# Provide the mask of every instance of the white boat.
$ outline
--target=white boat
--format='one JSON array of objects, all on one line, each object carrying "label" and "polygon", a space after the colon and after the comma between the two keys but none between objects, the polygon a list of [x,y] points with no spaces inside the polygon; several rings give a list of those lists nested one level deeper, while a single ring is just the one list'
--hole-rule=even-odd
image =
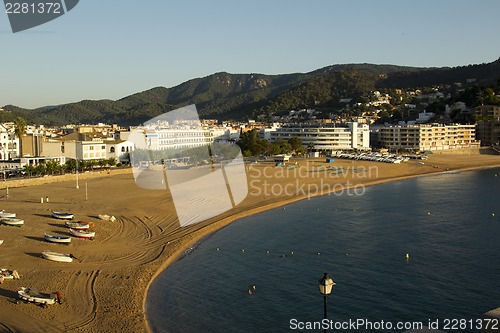
[{"label": "white boat", "polygon": [[19,226],[19,227],[23,225],[24,224],[24,220],[23,219],[13,218],[1,218],[0,221],[4,224],[12,226]]},{"label": "white boat", "polygon": [[70,229],[70,234],[75,237],[82,238],[90,239],[95,237],[95,232],[93,232],[85,230],[80,230]]},{"label": "white boat", "polygon": [[117,219],[113,216],[112,216],[104,214],[100,215],[99,213],[98,218],[102,220],[114,222]]},{"label": "white boat", "polygon": [[3,218],[14,218],[16,217],[16,213],[10,213],[2,211],[0,213],[0,217]]},{"label": "white boat", "polygon": [[67,236],[59,235],[55,235],[45,234],[44,237],[45,240],[50,242],[57,243],[70,243],[71,241],[71,237]]},{"label": "white boat", "polygon": [[73,255],[71,254],[65,254],[49,251],[43,251],[42,254],[43,258],[54,261],[63,262],[72,262],[73,260]]},{"label": "white boat", "polygon": [[74,215],[66,212],[62,212],[52,211],[51,216],[55,218],[62,219],[73,219],[74,217]]},{"label": "white boat", "polygon": [[33,302],[43,304],[53,304],[56,302],[57,298],[56,293],[42,293],[36,290],[24,287],[21,287],[21,290],[18,291],[18,294],[21,299],[28,302]]},{"label": "white boat", "polygon": [[65,224],[66,227],[71,228],[77,230],[86,230],[90,228],[90,224],[89,223],[75,222],[70,222],[66,221]]},{"label": "white boat", "polygon": [[0,268],[0,277],[2,277],[4,279],[9,279],[7,280],[15,279],[19,279],[20,277],[17,271],[15,270],[11,270],[4,268]]},{"label": "white boat", "polygon": [[0,245],[3,244],[4,240],[0,240]]}]

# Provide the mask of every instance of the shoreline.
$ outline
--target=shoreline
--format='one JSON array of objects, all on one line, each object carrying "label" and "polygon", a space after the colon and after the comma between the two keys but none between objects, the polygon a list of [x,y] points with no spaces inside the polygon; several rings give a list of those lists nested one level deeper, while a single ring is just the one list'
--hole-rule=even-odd
[{"label": "shoreline", "polygon": [[[247,197],[237,206],[226,212],[200,223],[180,228],[172,197],[168,189],[154,190],[142,189],[136,185],[131,171],[92,174],[83,182],[88,182],[88,199],[86,188],[76,190],[74,178],[62,182],[30,183],[18,188],[9,187],[9,197],[5,196],[6,190],[0,191],[1,209],[16,213],[27,222],[21,229],[0,225],[0,239],[4,240],[0,253],[1,268],[16,269],[21,275],[21,280],[6,281],[0,287],[0,325],[11,331],[45,332],[49,330],[57,332],[151,332],[146,311],[148,289],[160,274],[183,255],[187,249],[236,220],[316,196],[330,194],[339,188],[373,185],[438,174],[500,167],[500,156],[474,155],[432,156],[424,166],[414,161],[399,165],[364,161],[336,160],[334,164],[325,163],[324,159],[300,160],[300,170],[292,164],[286,167],[276,167],[270,162],[248,164],[247,181],[260,185],[268,182],[271,190],[274,186],[293,189],[293,194],[281,193],[264,193],[256,186],[249,186]],[[44,233],[67,235],[68,230],[61,221],[50,217],[51,210],[75,213],[75,219],[94,222],[95,241],[73,239],[70,245],[47,243],[43,237]],[[34,288],[44,292],[61,290],[64,302],[44,309],[32,304],[16,304],[17,292],[21,286]],[[68,264],[47,261],[39,256],[43,250],[72,253],[79,259]],[[115,215],[115,222],[99,220],[97,214]],[[50,195],[50,203],[39,201]]]},{"label": "shoreline", "polygon": [[[186,242],[161,265],[152,277],[144,290],[143,303],[143,309],[145,316],[145,324],[147,333],[153,333],[147,319],[146,306],[148,292],[152,284],[160,274],[164,272],[171,265],[180,260],[185,251],[194,245],[203,241],[203,239],[219,231],[235,221],[287,205],[312,198],[326,195],[330,195],[336,192],[336,189],[325,193],[312,194],[284,199],[280,201],[263,206],[253,208],[244,212],[237,213],[225,218],[223,218],[212,223],[206,227],[213,226],[208,230],[201,229],[199,234],[195,235],[189,242]],[[404,180],[446,174],[446,172],[463,172],[489,169],[500,168],[500,164],[493,165],[450,168],[448,170],[431,172],[413,175],[402,176],[391,178],[376,180],[363,184],[363,186],[368,187]],[[353,188],[353,185],[347,188]]]}]

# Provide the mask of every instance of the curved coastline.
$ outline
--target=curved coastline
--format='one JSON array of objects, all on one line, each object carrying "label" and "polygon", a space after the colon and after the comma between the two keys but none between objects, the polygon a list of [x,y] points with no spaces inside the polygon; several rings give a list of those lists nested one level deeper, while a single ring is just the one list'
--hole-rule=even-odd
[{"label": "curved coastline", "polygon": [[[267,211],[304,200],[309,198],[332,194],[338,191],[333,190],[319,193],[312,193],[290,198],[283,198],[279,201],[265,205],[254,207],[245,211],[235,213],[227,217],[215,221],[203,228],[199,230],[195,233],[190,241],[183,244],[161,265],[151,278],[144,291],[142,305],[145,316],[145,324],[147,332],[152,333],[151,328],[147,319],[146,306],[147,297],[150,287],[156,278],[171,265],[180,259],[182,255],[188,248],[201,241],[206,237],[222,229],[233,222],[237,220]],[[422,177],[433,176],[443,174],[447,172],[462,172],[487,169],[500,168],[500,163],[488,165],[456,167],[450,166],[443,170],[418,174],[392,177],[370,181],[362,184],[365,187],[373,186],[381,184]],[[352,185],[343,189],[354,188],[356,185]]]},{"label": "curved coastline", "polygon": [[[348,186],[368,186],[405,179],[451,172],[500,167],[500,156],[482,155],[431,156],[425,165],[413,162],[399,165],[371,162],[338,160],[333,164],[325,164],[323,159],[307,160],[307,169],[302,168],[305,160],[300,160],[302,173],[296,174],[293,166],[277,168],[273,163],[249,164],[248,180],[262,185],[267,180],[272,185],[291,188],[302,187],[308,191],[296,191],[293,195],[259,192],[257,187],[249,187],[249,195],[239,206],[210,220],[183,228],[179,226],[171,195],[166,190],[145,190],[136,185],[130,170],[95,173],[88,173],[83,181],[88,183],[88,199],[84,190],[75,189],[74,175],[29,180],[15,188],[11,182],[4,183],[10,190],[1,192],[2,210],[15,212],[27,222],[22,228],[0,227],[4,241],[0,255],[2,267],[18,270],[22,279],[5,282],[0,289],[0,324],[12,331],[44,332],[48,330],[74,332],[137,332],[151,331],[146,312],[146,304],[149,287],[161,272],[180,258],[189,247],[238,219],[313,197],[335,192],[334,183],[344,189]],[[50,216],[52,210],[73,212],[76,218],[94,222],[97,238],[93,241],[75,240],[64,249],[80,259],[70,264],[48,262],[39,257],[42,250],[62,251],[61,245],[45,243],[43,233],[67,234],[67,228]],[[15,304],[19,286],[32,287],[42,291],[62,291],[63,303],[43,309],[33,305]],[[99,220],[97,214],[113,215],[118,219],[114,222]],[[380,172],[363,172],[362,167],[374,167]],[[335,168],[343,167],[345,171],[336,176]],[[127,302],[123,301],[124,291],[127,295]]]}]

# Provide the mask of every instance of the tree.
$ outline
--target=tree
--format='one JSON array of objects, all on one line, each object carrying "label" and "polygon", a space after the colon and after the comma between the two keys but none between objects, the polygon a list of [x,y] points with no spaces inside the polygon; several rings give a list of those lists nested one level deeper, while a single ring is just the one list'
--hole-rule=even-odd
[{"label": "tree", "polygon": [[293,137],[289,139],[288,142],[291,146],[292,150],[297,151],[302,148],[302,143],[303,145],[302,139],[301,139],[298,137]]},{"label": "tree", "polygon": [[244,156],[255,156],[267,152],[270,147],[270,143],[266,140],[258,137],[256,128],[251,130],[240,135],[240,140],[238,144],[243,152]]},{"label": "tree", "polygon": [[22,150],[22,138],[26,133],[26,123],[24,119],[18,116],[14,122],[14,132],[15,136],[19,139],[19,157],[23,157]]}]

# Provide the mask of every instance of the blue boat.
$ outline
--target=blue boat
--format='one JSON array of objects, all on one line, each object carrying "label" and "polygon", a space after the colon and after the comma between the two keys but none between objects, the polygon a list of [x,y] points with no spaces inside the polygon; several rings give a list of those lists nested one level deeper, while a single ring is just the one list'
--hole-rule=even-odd
[{"label": "blue boat", "polygon": [[64,219],[69,220],[74,218],[74,215],[66,212],[60,212],[52,211],[51,216],[58,219]]}]

